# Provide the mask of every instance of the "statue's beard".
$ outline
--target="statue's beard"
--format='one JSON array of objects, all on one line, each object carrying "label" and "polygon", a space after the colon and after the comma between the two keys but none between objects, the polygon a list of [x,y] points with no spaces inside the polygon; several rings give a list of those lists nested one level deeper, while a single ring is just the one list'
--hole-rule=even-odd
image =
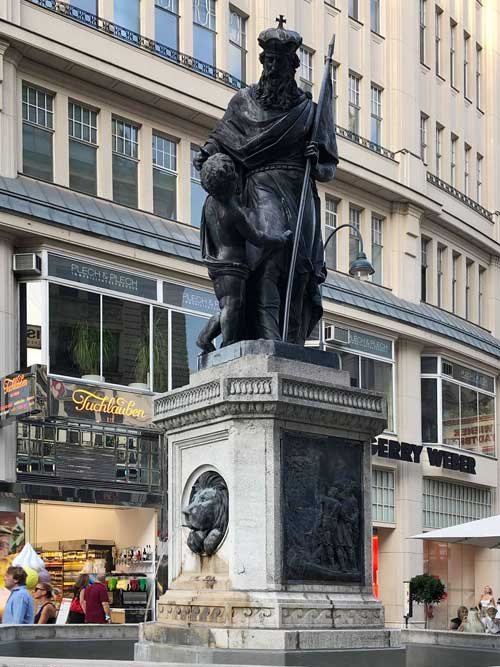
[{"label": "statue's beard", "polygon": [[256,96],[261,106],[267,109],[288,109],[296,104],[300,97],[300,93],[294,77],[294,73],[273,70],[267,71],[264,69],[257,85]]}]

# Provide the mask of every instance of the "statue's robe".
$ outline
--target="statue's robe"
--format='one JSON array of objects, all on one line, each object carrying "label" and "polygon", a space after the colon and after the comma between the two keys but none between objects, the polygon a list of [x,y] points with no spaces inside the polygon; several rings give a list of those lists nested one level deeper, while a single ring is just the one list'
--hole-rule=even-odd
[{"label": "statue's robe", "polygon": [[[230,155],[236,164],[242,179],[242,200],[244,205],[256,210],[256,223],[263,232],[276,234],[290,229],[295,233],[306,162],[304,154],[312,132],[316,108],[309,95],[302,92],[296,105],[286,110],[263,109],[256,98],[256,85],[240,90],[231,100],[225,113],[202,150],[210,155],[220,151]],[[300,274],[309,273],[311,279],[307,297],[311,302],[304,328],[308,336],[322,315],[319,285],[326,277],[322,237],[319,200],[314,185],[314,169],[307,185],[305,207],[295,272]],[[338,157],[332,113],[331,91],[326,97],[315,139],[319,146],[319,168],[331,166],[329,179],[333,177]],[[263,262],[273,261],[272,252],[247,243],[248,266],[256,275]],[[291,250],[283,268],[284,279],[281,303],[283,308]]]}]

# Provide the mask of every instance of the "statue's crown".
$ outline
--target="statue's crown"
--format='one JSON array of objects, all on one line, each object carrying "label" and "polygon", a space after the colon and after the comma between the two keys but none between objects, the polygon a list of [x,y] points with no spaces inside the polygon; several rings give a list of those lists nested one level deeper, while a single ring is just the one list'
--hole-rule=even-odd
[{"label": "statue's crown", "polygon": [[295,52],[302,45],[302,38],[300,34],[294,31],[285,29],[283,25],[286,21],[282,15],[277,20],[279,25],[275,28],[267,28],[260,33],[258,39],[258,43],[265,52],[278,54],[291,53]]}]

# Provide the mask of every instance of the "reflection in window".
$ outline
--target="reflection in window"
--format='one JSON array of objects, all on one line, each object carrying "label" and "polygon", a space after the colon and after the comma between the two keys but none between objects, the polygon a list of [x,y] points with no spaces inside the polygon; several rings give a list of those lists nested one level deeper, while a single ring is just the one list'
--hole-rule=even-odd
[{"label": "reflection in window", "polygon": [[442,384],[443,433],[443,444],[460,447],[460,416],[459,385],[445,381],[443,381]]},{"label": "reflection in window", "polygon": [[113,176],[113,200],[118,203],[137,208],[138,202],[138,138],[139,128],[133,124],[113,118],[112,123]]},{"label": "reflection in window", "polygon": [[155,40],[159,43],[172,48],[178,51],[179,18],[178,13],[178,0],[155,0]]},{"label": "reflection in window", "polygon": [[136,33],[140,33],[140,0],[114,0],[114,23],[122,27],[135,32]]},{"label": "reflection in window", "polygon": [[433,379],[421,379],[421,406],[422,442],[436,443],[438,439],[437,408],[437,380]]},{"label": "reflection in window", "polygon": [[[194,58],[215,67],[216,29],[215,0],[193,0],[193,54]],[[203,73],[213,75],[216,73],[212,70]]]},{"label": "reflection in window", "polygon": [[191,146],[191,224],[199,229],[200,226],[202,209],[207,194],[201,184],[200,175],[193,165],[193,160],[199,149],[197,146]]},{"label": "reflection in window", "polygon": [[46,92],[23,83],[22,93],[23,143],[23,173],[32,177],[47,181],[53,181],[53,160],[54,96]]},{"label": "reflection in window", "polygon": [[44,284],[42,281],[32,281],[24,284],[26,304],[26,327],[25,332],[21,332],[21,336],[25,339],[20,341],[22,346],[26,345],[26,360],[25,365],[29,366],[42,363],[42,345],[44,336],[42,327],[44,319],[42,312],[43,303],[42,294],[42,288]]},{"label": "reflection in window", "polygon": [[69,152],[69,178],[70,188],[92,195],[97,195],[97,112],[69,101],[68,110]]},{"label": "reflection in window", "polygon": [[241,81],[245,81],[246,77],[246,18],[231,8],[230,11],[229,37],[229,73]]},{"label": "reflection in window", "polygon": [[197,368],[197,361],[200,351],[196,344],[196,340],[203,327],[207,324],[207,319],[196,316],[176,312],[172,312],[172,389],[189,384],[190,378],[190,374],[196,372]]},{"label": "reflection in window", "polygon": [[168,321],[168,310],[160,308],[154,308],[153,311],[153,370],[154,377],[153,380],[153,390],[156,392],[166,392],[168,389],[168,358],[169,354]]},{"label": "reflection in window", "polygon": [[176,192],[177,186],[176,182],[177,160],[177,144],[173,141],[154,132],[152,149],[153,151],[153,205],[155,214],[171,219],[176,219]]}]

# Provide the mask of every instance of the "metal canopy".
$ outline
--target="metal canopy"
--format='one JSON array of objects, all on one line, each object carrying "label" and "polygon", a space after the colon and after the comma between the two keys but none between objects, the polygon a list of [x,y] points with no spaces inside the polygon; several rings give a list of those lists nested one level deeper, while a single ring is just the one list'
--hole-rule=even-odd
[{"label": "metal canopy", "polygon": [[500,515],[490,517],[429,532],[412,536],[410,539],[420,539],[428,541],[435,541],[470,545],[487,548],[500,548]]}]

